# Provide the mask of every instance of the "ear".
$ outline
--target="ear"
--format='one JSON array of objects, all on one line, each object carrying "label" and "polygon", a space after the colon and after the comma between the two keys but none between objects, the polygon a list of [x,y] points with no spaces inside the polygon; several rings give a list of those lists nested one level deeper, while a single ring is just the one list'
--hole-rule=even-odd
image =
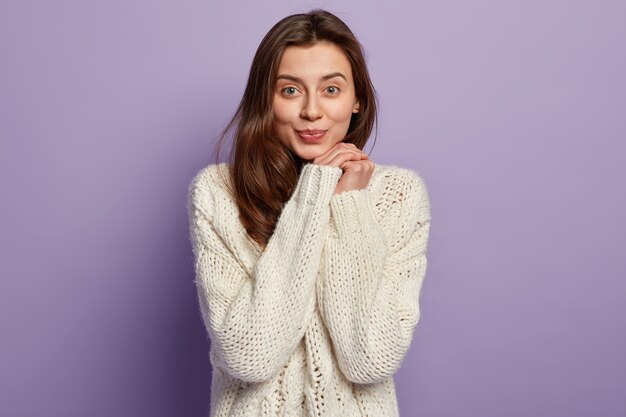
[{"label": "ear", "polygon": [[353,113],[357,113],[359,112],[360,104],[358,100],[357,101],[356,99],[355,104],[353,108],[353,112],[352,110]]}]

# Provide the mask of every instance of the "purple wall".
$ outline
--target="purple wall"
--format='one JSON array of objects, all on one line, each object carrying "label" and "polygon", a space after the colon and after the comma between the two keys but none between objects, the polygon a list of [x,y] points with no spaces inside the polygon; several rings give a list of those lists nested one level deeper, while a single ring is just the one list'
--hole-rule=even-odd
[{"label": "purple wall", "polygon": [[624,238],[626,234],[626,95],[625,2],[616,1],[477,1],[399,2],[394,6],[349,0],[326,3],[261,2],[139,1],[84,2],[4,1],[0,2],[0,239],[0,416],[204,416],[208,410],[210,379],[207,338],[198,312],[186,215],[186,186],[195,172],[207,163],[211,143],[234,110],[242,92],[253,53],[265,32],[283,16],[322,5],[346,20],[364,44],[381,102],[381,126],[371,160],[413,168],[422,174],[429,187],[433,215],[427,277],[422,294],[422,315],[410,353],[396,378],[402,415],[423,417],[480,416],[610,417],[626,415],[626,262]]}]

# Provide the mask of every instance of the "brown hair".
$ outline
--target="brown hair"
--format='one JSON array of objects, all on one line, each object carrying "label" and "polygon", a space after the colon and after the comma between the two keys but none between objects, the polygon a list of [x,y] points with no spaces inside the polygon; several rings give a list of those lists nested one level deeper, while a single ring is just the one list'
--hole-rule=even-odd
[{"label": "brown hair", "polygon": [[219,160],[219,151],[222,142],[232,128],[236,126],[230,157],[229,176],[232,181],[232,187],[223,181],[239,208],[240,220],[250,238],[264,248],[272,235],[277,221],[285,203],[291,196],[296,186],[303,161],[276,138],[273,131],[273,100],[278,68],[283,52],[288,45],[310,45],[320,41],[329,41],[341,48],[351,65],[355,87],[356,97],[359,102],[359,113],[353,113],[348,130],[343,142],[352,143],[362,150],[367,142],[375,123],[377,132],[377,96],[370,79],[365,60],[365,54],[359,42],[345,23],[332,13],[322,9],[314,9],[307,13],[293,14],[282,19],[272,27],[262,40],[253,59],[247,84],[240,103],[234,115],[221,134],[217,145],[216,164]]}]

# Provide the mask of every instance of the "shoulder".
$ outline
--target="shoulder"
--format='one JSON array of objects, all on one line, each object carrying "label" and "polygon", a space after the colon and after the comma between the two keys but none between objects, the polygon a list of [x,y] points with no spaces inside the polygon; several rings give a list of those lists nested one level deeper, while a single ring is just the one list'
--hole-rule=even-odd
[{"label": "shoulder", "polygon": [[212,211],[216,197],[224,197],[228,190],[230,185],[229,168],[229,163],[222,162],[217,164],[210,164],[198,170],[193,177],[188,185],[187,202],[187,206],[189,210],[194,209],[204,211],[207,216],[209,211]]},{"label": "shoulder", "polygon": [[380,164],[376,164],[373,177],[382,177],[389,181],[399,184],[406,182],[408,182],[416,184],[424,182],[422,175],[415,169],[403,167],[395,165]]},{"label": "shoulder", "polygon": [[430,219],[430,203],[428,190],[424,178],[418,170],[410,168],[393,165],[387,165],[377,164],[368,188],[375,194],[376,204],[386,206],[390,208],[393,206],[401,206],[422,218],[426,218]]},{"label": "shoulder", "polygon": [[382,188],[382,192],[396,196],[402,199],[409,198],[423,199],[428,200],[428,192],[425,181],[421,173],[417,170],[410,168],[402,167],[394,165],[387,165],[377,164],[372,176],[371,185],[377,185]]},{"label": "shoulder", "polygon": [[216,164],[210,164],[198,170],[192,179],[189,185],[189,189],[198,188],[212,188],[216,186],[224,186],[218,180],[229,180],[229,164],[225,162]]}]

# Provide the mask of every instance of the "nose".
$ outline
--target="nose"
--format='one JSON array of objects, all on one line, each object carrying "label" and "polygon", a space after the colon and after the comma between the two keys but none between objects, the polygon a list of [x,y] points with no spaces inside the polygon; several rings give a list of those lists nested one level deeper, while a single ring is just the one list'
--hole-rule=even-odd
[{"label": "nose", "polygon": [[309,94],[305,100],[300,116],[306,119],[313,120],[322,117],[323,114],[318,102],[317,97],[313,94]]}]

